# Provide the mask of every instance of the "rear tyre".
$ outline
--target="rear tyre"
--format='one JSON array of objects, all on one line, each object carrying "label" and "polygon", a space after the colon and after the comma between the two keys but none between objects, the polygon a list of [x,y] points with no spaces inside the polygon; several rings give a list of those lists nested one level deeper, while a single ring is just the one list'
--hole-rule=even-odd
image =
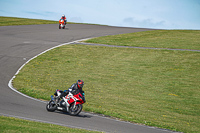
[{"label": "rear tyre", "polygon": [[78,115],[82,110],[82,104],[79,104],[75,105],[75,106],[74,108],[74,104],[72,104],[69,109],[70,116],[71,115],[75,116]]},{"label": "rear tyre", "polygon": [[54,103],[52,102],[54,101],[51,101],[47,103],[46,107],[47,111],[52,112],[54,112],[57,108],[56,104]]}]

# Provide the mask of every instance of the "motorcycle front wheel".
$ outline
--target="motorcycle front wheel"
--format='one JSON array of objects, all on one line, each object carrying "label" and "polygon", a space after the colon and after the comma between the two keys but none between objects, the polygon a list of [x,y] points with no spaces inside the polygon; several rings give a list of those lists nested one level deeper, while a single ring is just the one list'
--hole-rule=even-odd
[{"label": "motorcycle front wheel", "polygon": [[71,115],[75,116],[78,115],[82,110],[82,104],[79,104],[75,105],[75,106],[74,108],[74,104],[72,104],[69,109],[70,116]]},{"label": "motorcycle front wheel", "polygon": [[53,112],[57,109],[57,105],[56,107],[55,103],[52,102],[54,101],[51,101],[47,103],[46,107],[47,111]]}]

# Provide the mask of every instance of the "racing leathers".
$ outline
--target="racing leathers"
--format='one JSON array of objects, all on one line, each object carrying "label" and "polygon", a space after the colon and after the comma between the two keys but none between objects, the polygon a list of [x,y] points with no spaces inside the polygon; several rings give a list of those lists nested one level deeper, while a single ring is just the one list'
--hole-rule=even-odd
[{"label": "racing leathers", "polygon": [[66,25],[67,21],[66,17],[61,17],[61,19],[63,19]]}]

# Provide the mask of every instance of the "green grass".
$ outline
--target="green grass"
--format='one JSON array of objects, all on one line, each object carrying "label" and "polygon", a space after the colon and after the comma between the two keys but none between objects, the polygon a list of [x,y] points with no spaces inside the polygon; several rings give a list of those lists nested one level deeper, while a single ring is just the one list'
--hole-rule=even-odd
[{"label": "green grass", "polygon": [[52,95],[56,89],[66,89],[78,79],[83,79],[85,83],[84,89],[86,93],[86,103],[83,110],[107,115],[135,123],[141,123],[146,125],[159,127],[177,131],[190,132],[199,132],[200,126],[199,120],[200,109],[199,111],[200,91],[199,84],[200,78],[200,52],[157,50],[132,49],[124,48],[116,48],[96,46],[72,45],[67,45],[52,50],[44,54],[29,62],[21,71],[14,80],[14,87],[20,91],[33,97],[41,99],[49,100],[50,95]]},{"label": "green grass", "polygon": [[[20,25],[32,25],[47,24],[58,24],[58,21],[60,20],[56,21],[48,20],[34,19],[22,18],[12,17],[8,17],[0,16],[0,26],[5,26]],[[84,24],[82,23],[80,23],[67,22],[67,24]],[[97,25],[95,24],[89,24],[92,25]],[[84,23],[85,24],[86,24],[88,23]]]},{"label": "green grass", "polygon": [[15,118],[11,117],[0,116],[0,129],[1,133],[58,133],[56,132],[63,133],[97,133],[97,132],[85,130],[78,129],[74,129],[62,126],[61,126],[50,124],[38,122],[36,122],[25,120]]},{"label": "green grass", "polygon": [[189,49],[193,49],[200,50],[200,30],[156,30],[154,31],[147,31],[134,33],[126,34],[115,35],[111,36],[101,37],[96,38],[85,41],[85,42],[92,43],[96,43],[112,45],[128,46],[143,47],[151,47],[162,48]]},{"label": "green grass", "polygon": [[1,15],[0,20],[0,26],[4,26],[19,25],[30,25],[45,24],[58,24],[58,21],[43,20],[37,19],[31,19],[23,18],[7,17],[2,17]]},{"label": "green grass", "polygon": [[[20,25],[31,25],[46,24],[58,24],[58,21],[45,20],[37,19],[20,18],[14,17],[6,17],[0,16],[0,26],[5,26]],[[68,22],[68,24],[72,24],[72,22]]]}]

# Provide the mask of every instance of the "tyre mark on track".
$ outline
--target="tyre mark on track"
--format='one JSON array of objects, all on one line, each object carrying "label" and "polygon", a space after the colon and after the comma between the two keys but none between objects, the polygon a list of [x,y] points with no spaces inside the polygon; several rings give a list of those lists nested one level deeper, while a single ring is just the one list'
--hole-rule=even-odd
[{"label": "tyre mark on track", "polygon": [[99,44],[87,43],[79,42],[75,42],[72,44],[86,45],[101,46],[112,47],[127,48],[143,49],[147,49],[160,50],[168,50],[183,51],[187,51],[200,52],[200,50],[186,49],[179,49],[165,48],[160,48],[146,47],[141,47],[127,46],[121,46],[113,45]]}]

